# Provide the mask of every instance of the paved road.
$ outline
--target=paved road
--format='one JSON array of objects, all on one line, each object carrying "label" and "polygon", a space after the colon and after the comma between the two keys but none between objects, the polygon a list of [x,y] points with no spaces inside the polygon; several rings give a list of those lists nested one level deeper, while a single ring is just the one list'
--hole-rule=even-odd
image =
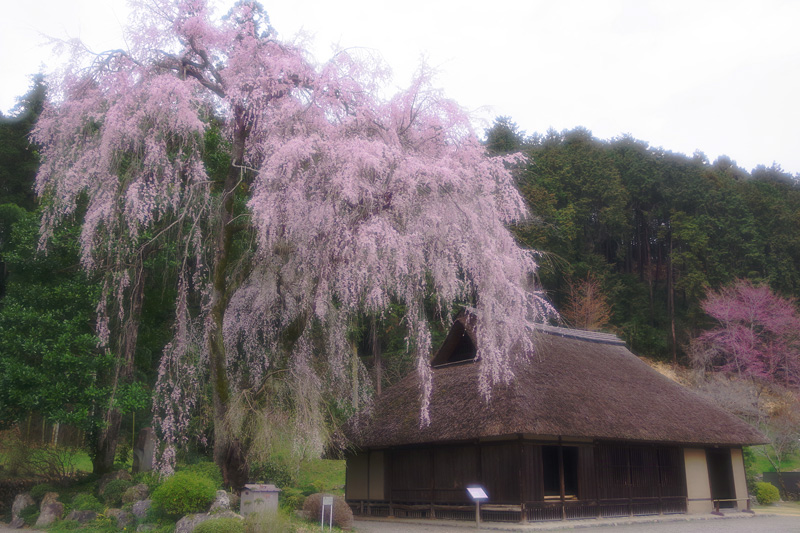
[{"label": "paved road", "polygon": [[584,530],[588,533],[609,533],[614,532],[629,533],[800,533],[800,516],[774,516],[760,515],[752,517],[701,519],[685,519],[656,522],[638,522],[627,524],[602,524],[598,521],[575,523],[554,523],[519,526],[486,524],[479,530],[473,526],[462,523],[458,525],[451,525],[444,521],[426,524],[419,522],[412,523],[403,520],[385,521],[355,520],[355,530],[359,533],[460,533],[481,531],[487,533],[495,533],[499,531],[532,533],[544,531]]}]

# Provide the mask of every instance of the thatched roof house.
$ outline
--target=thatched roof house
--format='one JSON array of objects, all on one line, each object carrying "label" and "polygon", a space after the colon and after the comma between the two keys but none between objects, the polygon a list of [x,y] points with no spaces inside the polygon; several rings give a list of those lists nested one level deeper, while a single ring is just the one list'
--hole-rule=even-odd
[{"label": "thatched roof house", "polygon": [[663,376],[636,357],[613,335],[542,326],[538,334],[537,353],[529,359],[520,358],[514,366],[515,380],[494,387],[488,403],[476,387],[481,363],[475,359],[476,341],[470,315],[459,315],[442,347],[433,358],[433,391],[430,406],[430,425],[419,426],[421,388],[416,371],[385,391],[376,401],[370,419],[351,435],[360,452],[348,458],[347,498],[357,511],[415,516],[459,516],[459,508],[470,503],[463,488],[475,482],[487,486],[496,517],[526,520],[710,510],[713,500],[734,500],[746,498],[741,446],[766,442],[757,430],[693,392]]}]

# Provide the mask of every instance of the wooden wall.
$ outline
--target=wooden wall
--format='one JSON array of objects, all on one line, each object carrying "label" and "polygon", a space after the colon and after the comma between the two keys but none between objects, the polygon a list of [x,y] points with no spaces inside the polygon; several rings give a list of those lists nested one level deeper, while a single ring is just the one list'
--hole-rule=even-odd
[{"label": "wooden wall", "polygon": [[[562,490],[565,500],[595,501],[640,498],[685,498],[686,492],[682,452],[678,447],[634,445],[624,443],[574,444],[546,443],[520,440],[444,445],[429,447],[412,447],[382,451],[371,451],[372,455],[380,454],[380,460],[372,461],[356,456],[348,460],[348,479],[347,498],[390,501],[411,504],[471,504],[466,492],[466,486],[478,484],[485,488],[492,504],[517,504],[558,500]],[[553,473],[555,468],[561,478],[561,487],[553,494],[553,480],[550,480],[549,498],[545,498],[544,468]],[[380,474],[371,471],[373,462],[376,468],[380,462]],[[560,463],[545,465],[546,460],[552,461],[555,456]]]}]

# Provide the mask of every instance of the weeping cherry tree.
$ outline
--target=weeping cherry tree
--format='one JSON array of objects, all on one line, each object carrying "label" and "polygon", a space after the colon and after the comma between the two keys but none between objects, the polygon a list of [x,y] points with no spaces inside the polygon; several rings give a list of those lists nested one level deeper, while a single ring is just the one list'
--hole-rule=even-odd
[{"label": "weeping cherry tree", "polygon": [[[420,424],[426,424],[431,379],[427,359],[432,343],[422,299],[432,296],[445,316],[455,301],[468,301],[478,320],[478,355],[483,361],[479,387],[489,399],[493,383],[513,378],[506,348],[515,343],[532,352],[531,330],[551,309],[532,285],[537,266],[535,253],[519,248],[506,227],[526,214],[509,170],[515,157],[487,158],[464,111],[432,88],[424,70],[408,88],[388,99],[380,97],[386,71],[343,51],[317,66],[300,46],[278,40],[257,2],[241,1],[224,17],[216,19],[204,0],[177,0],[166,5],[147,3],[139,7],[128,35],[129,48],[93,55],[76,45],[75,60],[56,81],[34,136],[43,156],[36,187],[46,206],[42,221],[43,244],[65,217],[82,216],[81,251],[85,268],[114,270],[103,299],[124,311],[131,280],[123,267],[154,239],[172,239],[177,254],[177,298],[173,340],[163,351],[153,408],[162,440],[162,465],[168,469],[186,436],[192,411],[206,382],[213,392],[214,454],[228,485],[241,486],[247,475],[246,448],[228,416],[232,405],[247,390],[257,390],[282,363],[297,407],[292,424],[299,435],[319,417],[320,390],[347,400],[353,377],[348,331],[357,313],[380,314],[392,301],[404,305],[409,349],[415,353],[425,385],[420,404]],[[98,325],[101,338],[109,339],[107,305],[100,303]],[[207,139],[221,134],[216,153],[208,153]]]}]

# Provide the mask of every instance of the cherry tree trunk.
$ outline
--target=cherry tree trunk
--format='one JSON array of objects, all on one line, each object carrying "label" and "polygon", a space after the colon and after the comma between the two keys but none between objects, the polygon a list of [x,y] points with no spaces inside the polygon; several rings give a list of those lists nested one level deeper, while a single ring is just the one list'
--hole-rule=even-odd
[{"label": "cherry tree trunk", "polygon": [[227,285],[228,266],[231,258],[234,230],[232,226],[235,192],[240,176],[247,134],[241,113],[237,113],[237,121],[234,134],[231,163],[222,193],[222,201],[216,230],[217,240],[214,259],[210,307],[208,341],[210,372],[213,394],[214,436],[214,460],[221,470],[225,486],[238,490],[247,482],[248,470],[239,439],[227,429],[226,416],[228,411],[230,398],[230,385],[227,373],[226,354],[223,333],[223,325],[226,307],[230,296]]},{"label": "cherry tree trunk", "polygon": [[[115,393],[121,384],[130,384],[134,374],[135,355],[138,339],[141,312],[144,296],[144,273],[142,256],[135,268],[135,275],[130,294],[130,306],[126,317],[120,327],[118,346],[118,356],[113,386]],[[110,404],[105,417],[106,426],[99,434],[93,458],[93,474],[99,474],[109,473],[113,469],[122,418],[121,412]]]}]

